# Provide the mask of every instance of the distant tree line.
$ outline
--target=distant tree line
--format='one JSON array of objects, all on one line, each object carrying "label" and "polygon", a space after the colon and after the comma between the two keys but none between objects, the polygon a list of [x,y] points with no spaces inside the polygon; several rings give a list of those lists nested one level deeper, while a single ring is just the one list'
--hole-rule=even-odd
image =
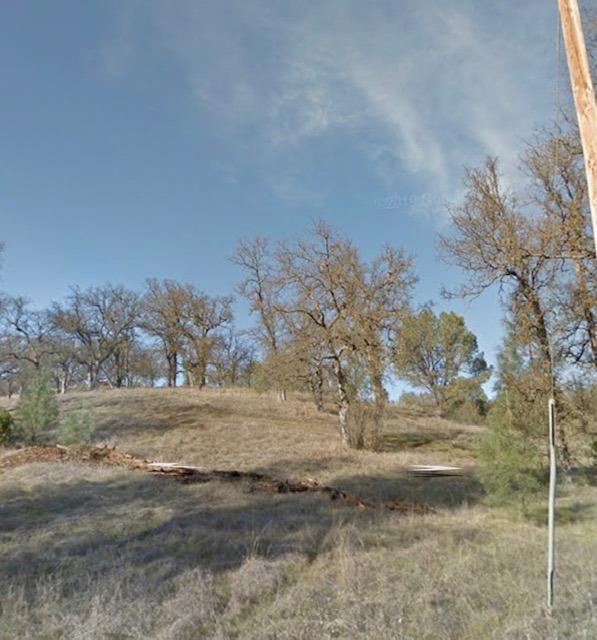
[{"label": "distant tree line", "polygon": [[[0,391],[6,394],[20,393],[33,373],[41,369],[49,372],[59,393],[78,388],[186,385],[197,388],[242,385],[261,390],[272,389],[281,402],[292,389],[310,393],[319,411],[334,402],[342,443],[355,447],[377,447],[382,433],[389,376],[396,376],[423,392],[442,416],[465,404],[481,414],[489,407],[482,386],[492,374],[463,318],[452,312],[435,313],[430,305],[418,307],[412,303],[416,278],[411,257],[400,247],[387,245],[371,260],[364,259],[355,243],[320,220],[300,239],[275,243],[261,237],[241,241],[231,259],[243,274],[235,292],[247,300],[256,325],[248,332],[235,328],[232,296],[210,296],[192,285],[169,280],[149,279],[143,291],[135,292],[123,286],[73,287],[65,300],[38,311],[22,297],[0,297]],[[542,435],[545,400],[554,395],[564,413],[559,423],[562,456],[568,456],[567,424],[575,420],[588,429],[587,420],[570,399],[570,379],[592,386],[597,368],[597,273],[582,156],[576,129],[572,125],[543,133],[522,155],[529,181],[517,193],[504,186],[497,159],[490,158],[481,167],[465,172],[463,203],[450,210],[452,225],[438,242],[444,260],[463,269],[470,276],[459,289],[444,292],[447,297],[474,297],[498,285],[509,333],[499,359],[496,411],[504,412],[500,423],[526,425],[521,448]]]},{"label": "distant tree line", "polygon": [[[238,385],[274,391],[281,402],[295,390],[310,393],[319,411],[333,402],[344,445],[377,447],[382,433],[389,377],[396,376],[420,391],[442,416],[464,405],[484,414],[489,407],[482,386],[492,374],[463,318],[452,312],[435,313],[431,305],[415,306],[412,295],[417,280],[411,255],[391,244],[367,261],[353,242],[321,221],[300,239],[275,243],[263,237],[242,240],[231,258],[243,275],[235,293],[247,300],[256,324],[249,332],[235,327],[232,296],[210,296],[192,285],[169,280],[150,279],[139,293],[114,284],[84,289],[73,287],[67,299],[38,311],[22,297],[0,296],[0,393],[19,393],[39,369],[49,373],[58,393],[77,388],[186,385],[199,388]],[[497,157],[465,172],[463,201],[449,209],[451,224],[438,241],[441,259],[462,269],[468,277],[461,287],[443,292],[445,297],[472,298],[493,287],[498,287],[507,333],[498,359],[496,397],[488,417],[491,428],[482,449],[487,477],[517,486],[537,484],[528,479],[541,470],[547,397],[553,396],[558,402],[560,455],[571,466],[570,433],[595,434],[597,354],[597,272],[582,152],[574,119],[563,116],[563,122],[542,132],[523,150],[521,161],[526,180],[519,181],[515,190],[503,179]],[[592,62],[596,59],[594,17],[588,39]]]},{"label": "distant tree line", "polygon": [[255,363],[254,350],[241,333],[234,331],[231,297],[211,297],[190,285],[167,280],[148,280],[145,291],[138,293],[121,286],[108,285],[83,289],[74,286],[66,300],[42,310],[33,309],[25,298],[4,296],[0,300],[0,385],[4,394],[9,395],[20,392],[34,372],[43,368],[50,373],[60,394],[75,388],[97,389],[100,385],[112,387],[153,386],[160,383],[173,387],[180,383],[201,388],[206,385],[249,384]]},{"label": "distant tree line", "polygon": [[389,375],[398,375],[431,396],[440,414],[457,404],[486,398],[481,388],[490,373],[463,318],[452,313],[435,314],[430,308],[414,309],[411,297],[416,280],[411,259],[402,249],[386,246],[372,261],[364,261],[356,245],[323,222],[316,222],[308,234],[296,241],[273,244],[264,237],[241,241],[232,259],[244,275],[235,292],[246,299],[256,322],[252,330],[240,332],[234,325],[233,296],[210,296],[192,285],[169,280],[149,279],[141,293],[110,284],[84,289],[74,286],[65,300],[42,310],[34,309],[25,298],[5,295],[0,300],[0,393],[20,393],[39,370],[47,372],[59,393],[82,388],[186,385],[196,387],[248,386],[260,390],[273,390],[281,402],[290,390],[310,393],[318,411],[332,404],[337,412],[342,443],[353,447],[377,446],[382,431]]}]

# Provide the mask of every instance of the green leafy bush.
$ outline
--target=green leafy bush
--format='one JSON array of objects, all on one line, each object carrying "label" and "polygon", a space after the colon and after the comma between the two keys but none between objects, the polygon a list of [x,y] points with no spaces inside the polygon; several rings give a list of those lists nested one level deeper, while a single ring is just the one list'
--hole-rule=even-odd
[{"label": "green leafy bush", "polygon": [[70,412],[63,420],[59,429],[58,442],[63,445],[78,445],[90,443],[93,430],[91,415],[87,411]]},{"label": "green leafy bush", "polygon": [[505,394],[499,396],[487,419],[487,429],[480,440],[478,454],[480,479],[491,501],[497,505],[517,502],[525,509],[530,499],[544,488],[545,472],[541,447],[541,429],[545,418],[537,413],[538,403],[527,403],[513,393]]},{"label": "green leafy bush", "polygon": [[59,405],[57,396],[49,375],[44,370],[38,370],[29,382],[17,405],[14,434],[16,440],[26,444],[37,444],[47,440],[51,431],[56,428],[59,418]]},{"label": "green leafy bush", "polygon": [[4,409],[0,409],[0,446],[10,441],[14,428],[14,421],[12,415],[8,411]]}]

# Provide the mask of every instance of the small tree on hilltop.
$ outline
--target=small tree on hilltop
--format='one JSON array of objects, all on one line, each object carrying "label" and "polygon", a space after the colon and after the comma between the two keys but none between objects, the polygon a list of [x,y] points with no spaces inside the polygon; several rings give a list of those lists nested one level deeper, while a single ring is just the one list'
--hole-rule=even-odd
[{"label": "small tree on hilltop", "polygon": [[93,431],[93,427],[91,415],[86,411],[83,410],[70,413],[62,420],[58,434],[58,442],[63,445],[84,445],[90,443]]},{"label": "small tree on hilltop", "polygon": [[394,353],[397,375],[415,387],[425,389],[433,398],[440,414],[445,412],[447,403],[465,396],[474,397],[475,389],[480,390],[480,385],[488,379],[491,372],[478,348],[476,337],[468,330],[462,317],[452,312],[443,312],[438,316],[429,308],[404,320]]},{"label": "small tree on hilltop", "polygon": [[53,383],[45,370],[41,369],[36,371],[26,388],[16,408],[16,428],[15,433],[16,439],[26,444],[37,444],[53,429],[57,426],[59,418],[59,405]]}]

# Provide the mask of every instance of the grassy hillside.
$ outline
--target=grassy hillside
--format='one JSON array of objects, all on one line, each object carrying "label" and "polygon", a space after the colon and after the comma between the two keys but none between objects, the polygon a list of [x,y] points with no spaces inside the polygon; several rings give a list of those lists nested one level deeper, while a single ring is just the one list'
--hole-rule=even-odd
[{"label": "grassy hillside", "polygon": [[[326,413],[317,412],[309,398],[296,395],[283,404],[268,394],[260,395],[247,390],[137,389],[68,394],[62,401],[62,413],[84,408],[93,414],[95,424],[94,443],[111,445],[134,455],[162,461],[175,461],[209,468],[255,470],[282,477],[311,477],[372,499],[388,497],[418,497],[419,483],[410,483],[404,473],[408,464],[462,464],[468,469],[473,462],[474,439],[480,427],[459,425],[439,418],[432,418],[390,407],[382,453],[348,450],[342,447],[332,405]],[[465,477],[448,480],[451,490],[432,496],[434,486],[445,487],[446,481],[428,480],[425,484],[425,499],[456,504],[475,491],[476,484],[468,473]]]},{"label": "grassy hillside", "polygon": [[[423,500],[437,507],[435,514],[415,517],[337,506],[319,494],[267,494],[253,491],[249,484],[216,482],[188,485],[138,472],[70,463],[38,463],[0,470],[0,638],[257,638],[429,638],[472,639],[487,638],[592,638],[597,627],[597,490],[588,484],[562,487],[559,509],[562,522],[558,532],[558,610],[551,620],[543,611],[545,530],[543,504],[525,519],[513,511],[488,509],[474,475],[473,443],[479,429],[393,409],[386,427],[384,452],[345,451],[340,445],[333,413],[318,414],[306,398],[296,397],[285,403],[244,391],[205,391],[160,389],[72,394],[62,399],[65,413],[84,406],[95,415],[95,443],[109,443],[138,456],[222,469],[261,470],[277,477],[313,478],[373,500],[404,498]],[[414,478],[405,471],[409,464],[452,463],[465,466],[465,476],[453,478]]]}]

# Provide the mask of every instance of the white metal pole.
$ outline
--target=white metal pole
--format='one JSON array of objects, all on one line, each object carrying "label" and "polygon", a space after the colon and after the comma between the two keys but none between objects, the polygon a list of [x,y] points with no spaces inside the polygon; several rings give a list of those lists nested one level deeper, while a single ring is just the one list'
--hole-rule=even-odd
[{"label": "white metal pole", "polygon": [[552,397],[548,403],[549,429],[549,457],[550,467],[549,490],[548,515],[548,556],[547,579],[547,606],[550,613],[553,609],[554,601],[555,557],[555,508],[556,486],[556,472],[557,474],[556,459],[555,430],[556,426],[555,401]]}]

